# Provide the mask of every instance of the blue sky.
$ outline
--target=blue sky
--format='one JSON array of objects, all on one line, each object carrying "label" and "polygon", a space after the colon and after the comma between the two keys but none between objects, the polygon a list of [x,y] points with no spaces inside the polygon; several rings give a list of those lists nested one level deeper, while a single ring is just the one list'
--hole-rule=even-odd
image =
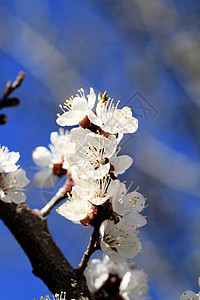
[{"label": "blue sky", "polygon": [[[22,87],[14,93],[22,100],[20,106],[3,110],[8,115],[8,123],[0,128],[0,145],[6,145],[11,150],[21,152],[20,165],[27,171],[27,175],[31,182],[28,187],[27,202],[32,208],[41,208],[45,205],[47,195],[46,191],[34,187],[31,153],[36,146],[48,146],[50,132],[58,129],[55,119],[59,109],[58,105],[82,87],[88,92],[91,85],[97,93],[106,90],[111,97],[131,106],[139,120],[140,128],[133,138],[128,138],[121,151],[134,157],[134,164],[128,172],[122,175],[121,180],[134,180],[135,187],[139,185],[143,194],[148,197],[150,206],[146,210],[148,225],[141,230],[141,236],[146,254],[140,254],[136,260],[138,264],[145,268],[149,276],[150,294],[154,299],[175,300],[186,289],[198,290],[197,279],[200,274],[199,254],[200,254],[198,237],[200,228],[198,215],[200,210],[199,199],[199,140],[200,136],[198,87],[199,77],[198,63],[194,60],[199,55],[196,39],[199,33],[199,18],[200,6],[198,1],[151,1],[161,5],[153,9],[142,1],[114,2],[81,0],[73,1],[47,1],[31,0],[27,2],[20,0],[0,1],[0,23],[1,27],[0,50],[0,91],[2,95],[7,80],[14,80],[20,69],[27,73]],[[49,292],[42,282],[31,273],[31,266],[27,258],[5,226],[0,221],[0,236],[1,240],[0,257],[0,294],[2,300],[18,299],[23,300],[37,298]],[[72,265],[77,266],[87,245],[91,230],[72,224],[54,212],[48,218],[49,227],[53,236]],[[62,182],[58,182],[57,186],[50,193],[55,192]],[[141,105],[149,109],[146,115]]]}]

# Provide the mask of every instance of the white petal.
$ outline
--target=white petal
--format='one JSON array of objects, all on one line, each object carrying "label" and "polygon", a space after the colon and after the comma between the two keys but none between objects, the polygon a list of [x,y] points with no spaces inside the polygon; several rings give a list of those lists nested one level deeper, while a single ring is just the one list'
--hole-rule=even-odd
[{"label": "white petal", "polygon": [[7,197],[2,189],[0,187],[0,199],[5,202],[10,203],[12,202],[10,198],[11,197]]},{"label": "white petal", "polygon": [[112,198],[112,202],[113,210],[119,214],[123,216],[126,212],[127,211],[126,207],[127,205],[126,201],[123,200],[126,199],[127,199],[128,202],[129,200],[130,199],[125,196],[124,198],[124,195],[126,195],[126,187],[124,183],[119,182],[117,192],[116,190],[116,195]]},{"label": "white petal", "polygon": [[110,260],[114,261],[112,262],[120,263],[125,261],[127,259],[125,257],[120,255],[120,254],[115,252],[114,250],[113,252],[109,254],[107,252],[108,257],[109,255]]},{"label": "white petal", "polygon": [[6,180],[12,182],[13,182],[12,186],[17,189],[19,189],[25,186],[29,183],[29,181],[26,176],[26,172],[21,168],[17,170],[8,174],[7,176],[6,174]]},{"label": "white petal", "polygon": [[82,97],[75,97],[72,102],[72,110],[75,111],[87,111],[88,108],[88,104],[86,99]]},{"label": "white petal", "polygon": [[98,118],[100,118],[102,121],[102,116],[108,112],[104,112],[106,111],[105,107],[107,107],[104,105],[106,104],[101,101],[97,103],[96,111]]},{"label": "white petal", "polygon": [[120,186],[120,181],[118,180],[111,180],[111,181],[108,188],[107,193],[110,197],[115,195],[118,191]]},{"label": "white petal", "polygon": [[75,200],[71,201],[68,201],[60,206],[57,211],[60,214],[66,218],[74,222],[76,222],[84,219],[87,215],[88,208],[91,206],[88,201],[80,200]]},{"label": "white petal", "polygon": [[51,132],[50,136],[50,140],[52,144],[56,144],[57,141],[59,136],[58,132],[57,131],[55,132]]},{"label": "white petal", "polygon": [[133,163],[133,159],[130,156],[126,155],[123,155],[116,157],[113,163],[114,165],[114,174],[116,175],[124,173],[132,164]]},{"label": "white petal", "polygon": [[139,239],[140,238],[133,237],[132,242],[133,242],[134,240],[135,244],[131,243],[133,244],[127,242],[127,245],[123,245],[117,248],[119,254],[127,258],[134,258],[138,253],[141,249],[141,243]]},{"label": "white petal", "polygon": [[18,204],[25,201],[26,200],[26,196],[25,193],[21,192],[17,192],[9,191],[8,194],[9,198],[13,200],[11,201],[17,204]]},{"label": "white petal", "polygon": [[[129,193],[124,197],[124,202],[129,202],[131,207],[132,207],[132,212],[140,212],[145,206],[145,200],[142,194],[136,191]],[[132,202],[129,201],[132,200]]]},{"label": "white petal", "polygon": [[93,89],[94,88],[90,88],[90,94],[88,98],[88,109],[92,109],[94,106],[96,99],[96,95]]},{"label": "white petal", "polygon": [[83,118],[82,113],[83,112],[75,111],[68,111],[64,113],[56,119],[57,124],[60,126],[73,126],[78,124],[81,120]]},{"label": "white petal", "polygon": [[110,164],[108,163],[104,165],[100,165],[98,169],[94,170],[96,169],[92,169],[91,171],[88,171],[88,175],[89,177],[93,177],[95,179],[100,179],[104,177],[106,175],[107,175],[110,169]]},{"label": "white petal", "polygon": [[111,156],[115,153],[117,146],[117,139],[113,136],[109,136],[109,138],[105,138],[105,144],[104,142],[105,146],[104,148],[105,150],[105,156],[108,158],[113,157]]},{"label": "white petal", "polygon": [[92,204],[97,205],[101,205],[107,201],[110,197],[108,194],[107,196],[103,197],[98,197],[90,199],[88,199]]},{"label": "white petal", "polygon": [[103,147],[106,142],[107,138],[104,137],[100,135],[94,133],[91,133],[87,134],[86,138],[87,138],[89,142],[89,146],[90,145],[98,151],[101,149],[103,149]]},{"label": "white petal", "polygon": [[108,256],[112,254],[114,251],[110,248],[108,244],[103,241],[103,239],[101,239],[101,250],[107,254]]},{"label": "white petal", "polygon": [[108,225],[108,220],[104,220],[106,221],[103,221],[100,227],[99,231],[101,236],[104,237],[106,229],[106,228]]},{"label": "white petal", "polygon": [[116,127],[112,125],[106,125],[108,126],[103,126],[103,130],[106,132],[109,132],[111,134],[117,134],[119,131],[120,130]]},{"label": "white petal", "polygon": [[145,225],[146,225],[147,222],[145,217],[140,214],[136,213],[131,213],[129,214],[128,214],[124,216],[123,215],[123,220],[131,226],[137,227],[141,227]]},{"label": "white petal", "polygon": [[89,262],[88,266],[85,271],[84,274],[86,278],[89,289],[92,293],[93,293],[103,286],[104,282],[105,283],[109,276],[109,271],[106,265],[102,263],[103,262],[99,259],[93,259]]},{"label": "white petal", "polygon": [[0,163],[1,166],[6,173],[14,171],[19,167],[14,164],[19,160],[20,156],[19,152],[8,152],[8,153],[6,152],[3,156],[3,161],[1,162]]},{"label": "white petal", "polygon": [[51,153],[47,148],[43,147],[37,147],[34,151],[33,150],[32,157],[36,165],[43,166],[48,166],[51,162]]},{"label": "white petal", "polygon": [[86,134],[91,133],[91,131],[87,129],[84,129],[80,127],[76,128],[71,129],[70,134],[71,138],[74,140],[78,140],[83,141],[81,140],[85,141],[85,138]]},{"label": "white petal", "polygon": [[88,117],[91,122],[96,125],[100,127],[102,127],[102,120],[92,111],[88,111]]}]

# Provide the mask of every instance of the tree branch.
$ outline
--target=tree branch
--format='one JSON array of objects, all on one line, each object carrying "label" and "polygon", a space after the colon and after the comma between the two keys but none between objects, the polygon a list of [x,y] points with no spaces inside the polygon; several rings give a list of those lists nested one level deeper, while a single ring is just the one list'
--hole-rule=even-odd
[{"label": "tree branch", "polygon": [[99,238],[99,231],[100,223],[96,224],[95,224],[93,233],[90,239],[90,242],[86,251],[84,254],[84,255],[81,262],[78,267],[76,271],[77,276],[80,278],[83,276],[83,273],[85,269],[87,266],[89,260],[91,256],[95,251],[99,249],[98,244],[97,245]]},{"label": "tree branch", "polygon": [[[21,101],[17,98],[16,97],[8,98],[11,93],[21,85],[24,79],[25,75],[25,74],[22,70],[18,75],[16,79],[13,83],[10,81],[7,82],[5,91],[3,96],[0,100],[0,110],[6,107],[13,107],[19,104],[20,102]],[[7,116],[4,114],[0,114],[0,125],[3,125],[7,123]]]},{"label": "tree branch", "polygon": [[33,210],[25,203],[19,204],[17,205],[13,203],[10,204],[0,201],[0,218],[12,233],[28,257],[33,267],[33,274],[42,280],[53,294],[62,292],[66,292],[67,299],[75,298],[76,299],[93,299],[87,287],[84,276],[80,279],[75,275],[74,270],[56,244],[49,231],[47,225],[47,220],[41,214],[39,210]]},{"label": "tree branch", "polygon": [[25,77],[25,72],[21,71],[20,70],[19,74],[18,74],[16,79],[13,83],[10,81],[7,82],[5,91],[1,102],[5,102],[10,94],[16,89],[21,86],[22,83]]},{"label": "tree branch", "polygon": [[68,192],[71,192],[72,188],[72,187],[74,184],[73,180],[72,179],[71,175],[68,171],[67,176],[67,178],[65,183],[58,191],[55,196],[53,196],[49,202],[42,208],[40,212],[43,217],[47,216],[56,204],[60,202],[61,200],[65,198]]}]

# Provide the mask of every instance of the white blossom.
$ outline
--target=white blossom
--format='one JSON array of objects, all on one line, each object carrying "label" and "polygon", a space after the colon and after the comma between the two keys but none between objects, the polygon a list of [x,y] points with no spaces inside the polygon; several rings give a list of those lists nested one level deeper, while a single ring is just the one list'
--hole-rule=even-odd
[{"label": "white blossom", "polygon": [[126,272],[121,281],[119,289],[121,294],[125,300],[142,300],[145,298],[143,297],[147,292],[148,287],[146,281],[147,277],[146,273],[142,270],[138,269],[134,269],[127,272]]},{"label": "white blossom", "polygon": [[76,141],[76,146],[75,151],[76,155],[71,155],[68,161],[68,166],[75,166],[77,174],[81,176],[89,178],[100,179],[104,177],[104,176],[108,174],[111,166],[109,162],[109,158],[113,155],[116,150],[117,144],[116,138],[113,138],[111,135],[109,138],[93,133],[86,133],[88,134],[79,135],[79,137]]},{"label": "white blossom", "polygon": [[16,164],[20,157],[20,156],[19,152],[9,152],[8,148],[4,146],[0,148],[0,173],[5,172],[7,173],[10,172],[17,170],[19,166],[17,165]]},{"label": "white blossom", "polygon": [[17,204],[25,201],[26,200],[26,196],[23,189],[29,182],[29,181],[26,176],[26,174],[24,170],[20,168],[20,169],[14,171],[7,174],[3,173],[0,173],[0,199],[5,202],[9,203],[13,202]]},{"label": "white blossom", "polygon": [[123,221],[131,226],[136,227],[141,227],[145,225],[147,223],[145,218],[140,214],[138,213],[140,212],[144,209],[145,205],[145,200],[142,194],[141,194],[136,190],[132,192],[128,193],[127,192],[125,184],[121,183],[120,184],[118,191],[112,199],[112,204],[113,210],[119,214],[119,216],[121,216]]},{"label": "white blossom", "polygon": [[84,273],[84,274],[86,277],[88,287],[91,293],[94,293],[101,288],[108,278],[109,276],[109,270],[106,264],[104,264],[104,262],[99,259],[92,259],[89,263]]},{"label": "white blossom", "polygon": [[131,108],[127,107],[121,108],[123,109],[118,109],[118,105],[120,101],[118,101],[116,105],[113,103],[113,99],[108,99],[107,101],[101,100],[98,102],[96,110],[96,115],[94,112],[90,111],[88,115],[89,118],[92,123],[102,128],[103,131],[113,134],[122,133],[134,133],[138,128],[138,120],[132,116]]},{"label": "white blossom", "polygon": [[80,95],[76,95],[74,99],[73,96],[65,101],[63,106],[59,105],[63,112],[62,116],[58,114],[58,117],[56,121],[58,125],[63,126],[71,126],[79,124],[79,123],[84,117],[88,115],[89,111],[93,108],[96,100],[96,96],[94,92],[93,88],[90,88],[90,93],[87,100],[85,96],[84,90],[82,89],[79,90]]},{"label": "white blossom", "polygon": [[63,204],[57,209],[57,212],[66,218],[70,220],[75,223],[80,223],[80,221],[85,219],[90,211],[92,214],[91,204],[86,200],[78,200],[73,199],[73,200],[70,201],[70,200],[67,201]]},{"label": "white blossom", "polygon": [[100,239],[101,246],[101,250],[105,252],[109,257],[112,261],[119,262],[123,262],[127,258],[132,258],[136,256],[141,249],[141,243],[138,237],[133,229],[126,226],[121,221],[116,224],[112,221],[110,220],[106,220],[101,224],[100,228],[100,232],[101,240]]},{"label": "white blossom", "polygon": [[57,210],[57,212],[66,218],[70,220],[75,223],[79,223],[86,218],[89,217],[89,218],[93,216],[93,207],[89,201],[81,199],[78,199],[77,189],[74,186],[71,193],[72,195],[71,197],[68,193],[68,196],[69,200],[68,200],[60,206]]},{"label": "white blossom", "polygon": [[32,157],[36,165],[39,165],[40,171],[35,174],[34,179],[36,186],[41,187],[49,187],[53,186],[56,182],[59,176],[63,175],[65,172],[63,169],[63,161],[69,157],[73,153],[75,148],[73,143],[70,140],[68,131],[64,131],[60,129],[59,132],[51,132],[50,139],[51,143],[48,150],[46,147],[40,146],[35,149],[32,154]]},{"label": "white blossom", "polygon": [[127,261],[120,263],[115,263],[109,259],[108,255],[104,255],[102,260],[100,259],[92,259],[89,263],[84,273],[86,277],[87,282],[89,290],[93,294],[101,289],[104,291],[104,284],[108,279],[110,275],[112,276],[116,275],[120,280],[119,285],[119,292],[121,296],[122,296],[124,300],[143,300],[145,294],[147,294],[148,287],[147,284],[147,274],[142,270],[138,268],[133,264],[129,264]]},{"label": "white blossom", "polygon": [[87,200],[94,205],[101,205],[104,203],[114,195],[118,189],[119,184],[119,180],[112,180],[110,176],[106,176],[100,179],[95,180],[91,178],[87,180],[87,179],[83,180],[77,173],[77,177],[74,178],[74,180],[75,186],[72,188],[73,192],[76,188],[77,198],[80,199],[85,199]]}]

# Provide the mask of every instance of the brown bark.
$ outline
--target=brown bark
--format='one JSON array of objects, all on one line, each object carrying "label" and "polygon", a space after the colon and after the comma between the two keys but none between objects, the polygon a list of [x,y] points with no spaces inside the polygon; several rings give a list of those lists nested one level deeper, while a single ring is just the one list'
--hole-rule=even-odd
[{"label": "brown bark", "polygon": [[0,218],[8,228],[14,236],[28,257],[33,267],[33,274],[42,280],[53,294],[62,292],[66,292],[67,299],[93,299],[87,287],[84,276],[80,279],[74,277],[76,273],[62,253],[49,232],[46,218],[43,218],[39,210],[33,210],[25,203],[16,205],[15,203],[9,204],[0,201]]}]

